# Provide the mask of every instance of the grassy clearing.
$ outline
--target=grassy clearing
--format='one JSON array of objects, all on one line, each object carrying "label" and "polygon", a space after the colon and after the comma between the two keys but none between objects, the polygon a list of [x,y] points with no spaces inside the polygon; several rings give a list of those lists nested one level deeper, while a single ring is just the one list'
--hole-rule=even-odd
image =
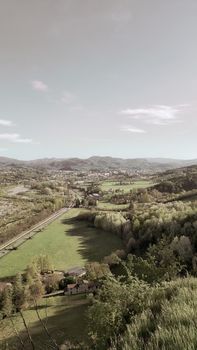
[{"label": "grassy clearing", "polygon": [[115,204],[107,202],[101,201],[99,203],[98,201],[97,207],[98,209],[105,210],[121,210],[119,211],[127,209],[129,206],[129,204]]},{"label": "grassy clearing", "polygon": [[[13,275],[18,271],[22,271],[35,256],[45,252],[52,257],[55,267],[61,269],[66,269],[73,266],[82,266],[88,261],[100,260],[112,251],[122,247],[121,239],[114,235],[88,226],[87,222],[79,222],[75,220],[75,216],[80,212],[80,209],[72,209],[61,217],[56,220],[31,240],[27,240],[23,245],[0,260],[0,273],[1,277]],[[46,323],[51,335],[61,344],[65,340],[86,341],[87,334],[86,325],[86,312],[89,301],[86,296],[81,295],[79,296],[64,296],[45,299],[42,299],[39,306],[39,312],[41,317]],[[37,350],[47,350],[50,348],[49,341],[37,317],[35,310],[32,309],[24,311],[24,315],[32,336],[35,342]],[[0,325],[0,348],[4,349],[5,341],[11,350],[20,348],[9,320],[5,318]],[[27,342],[23,324],[20,317],[17,314],[14,318],[14,323],[17,329],[23,336],[27,350],[31,349]]]},{"label": "grassy clearing", "polygon": [[[72,340],[79,341],[85,341],[87,333],[86,326],[86,312],[89,301],[87,297],[83,295],[78,296],[66,296],[43,299],[39,305],[39,313],[43,321],[45,322],[50,333],[59,345],[63,343],[65,339],[72,341]],[[27,323],[36,346],[36,350],[49,350],[51,344],[39,321],[35,309],[24,311],[24,316]],[[0,322],[0,347],[2,350],[6,339],[9,349],[19,349],[20,345],[17,338],[14,335],[12,325],[9,320],[6,319]],[[21,319],[19,315],[16,315],[13,320],[16,328],[21,334],[25,343],[25,349],[31,349],[26,339],[27,337],[24,332],[24,327]]]},{"label": "grassy clearing", "polygon": [[76,215],[80,212],[80,209],[73,209],[68,212],[49,225],[41,232],[36,235],[30,240],[28,240],[15,251],[10,252],[9,254],[0,259],[0,277],[5,277],[15,275],[18,271],[23,271],[28,264],[37,256],[41,254],[47,254],[52,258],[55,268],[65,270],[74,266],[83,266],[88,261],[98,261],[102,260],[104,256],[108,255],[113,251],[122,247],[122,242],[117,236],[111,233],[107,233],[101,230],[91,227],[85,222],[79,222],[74,219]]},{"label": "grassy clearing", "polygon": [[138,181],[132,182],[125,184],[121,184],[117,181],[106,181],[102,182],[100,186],[102,191],[108,191],[112,190],[113,191],[120,190],[125,192],[126,193],[127,193],[134,189],[142,188],[146,188],[151,186],[153,184],[149,181],[145,180],[140,180]]}]

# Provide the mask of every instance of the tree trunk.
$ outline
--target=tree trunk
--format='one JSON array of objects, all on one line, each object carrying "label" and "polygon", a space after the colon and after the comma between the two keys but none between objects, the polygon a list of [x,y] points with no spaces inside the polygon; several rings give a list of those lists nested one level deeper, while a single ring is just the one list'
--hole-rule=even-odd
[{"label": "tree trunk", "polygon": [[23,323],[27,332],[28,338],[30,342],[32,349],[32,350],[36,350],[35,345],[32,338],[30,333],[26,322],[23,314],[21,310],[20,309],[20,314],[23,321]]}]

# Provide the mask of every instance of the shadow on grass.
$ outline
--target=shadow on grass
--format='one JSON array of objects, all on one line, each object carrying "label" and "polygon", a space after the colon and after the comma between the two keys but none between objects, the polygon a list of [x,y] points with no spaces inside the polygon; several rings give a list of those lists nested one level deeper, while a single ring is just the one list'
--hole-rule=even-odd
[{"label": "shadow on grass", "polygon": [[[86,343],[88,342],[87,332],[87,324],[86,313],[88,305],[88,299],[82,296],[80,302],[73,301],[73,305],[71,300],[70,305],[57,305],[55,308],[57,309],[52,316],[47,317],[40,313],[41,317],[43,321],[47,326],[47,328],[51,336],[56,342],[59,345],[63,344],[65,340],[75,343],[83,342]],[[34,316],[35,320],[30,327],[30,332],[33,340],[35,344],[36,350],[46,350],[50,349],[53,344],[49,338],[44,330],[42,325],[38,319],[35,312]],[[19,350],[21,349],[20,341],[14,336],[8,339],[9,349],[12,350],[16,349]],[[25,344],[25,349],[32,349],[31,345],[29,344],[27,336],[25,332],[21,330],[20,334]],[[29,319],[24,311],[24,316],[28,324]],[[50,310],[50,306],[48,306],[48,313]],[[13,332],[14,335],[14,329]]]},{"label": "shadow on grass", "polygon": [[70,225],[70,228],[67,227],[65,234],[71,236],[78,236],[80,241],[79,247],[77,250],[81,257],[89,262],[96,261],[101,261],[106,256],[110,254],[118,249],[123,249],[123,244],[120,238],[116,234],[109,232],[104,231],[100,229],[95,228],[91,222],[85,221],[79,221],[76,218],[72,219],[66,219],[62,220],[62,224],[66,225]]},{"label": "shadow on grass", "polygon": [[[87,340],[86,316],[87,304],[88,303],[87,299],[76,301],[73,295],[72,297],[60,297],[62,302],[58,305],[49,306],[47,307],[49,317],[46,319],[45,306],[39,304],[39,312],[43,320],[47,322],[47,326],[51,334],[56,340],[58,344],[62,344],[66,340],[78,342]],[[111,252],[122,248],[122,240],[114,234],[92,227],[91,222],[79,221],[75,218],[60,221],[65,225],[65,235],[78,237],[79,239],[78,252],[84,260],[91,262],[92,261],[101,261],[105,256],[110,254]],[[36,345],[36,350],[46,350],[50,349],[49,340],[42,326],[38,320],[35,312],[31,309],[24,313],[26,320],[30,322],[31,320],[30,331],[31,333]],[[20,344],[14,335],[13,338],[9,338],[9,349],[12,350],[16,349],[20,350]],[[25,342],[25,349],[29,350],[31,348],[27,341],[27,336],[22,332],[22,336]],[[50,308],[53,307],[52,315],[50,315]],[[54,298],[54,302],[59,299]]]},{"label": "shadow on grass", "polygon": [[[46,309],[46,305],[38,305],[37,307],[38,311]],[[35,307],[33,306],[31,307],[27,310],[31,310],[31,311],[35,310]]]}]

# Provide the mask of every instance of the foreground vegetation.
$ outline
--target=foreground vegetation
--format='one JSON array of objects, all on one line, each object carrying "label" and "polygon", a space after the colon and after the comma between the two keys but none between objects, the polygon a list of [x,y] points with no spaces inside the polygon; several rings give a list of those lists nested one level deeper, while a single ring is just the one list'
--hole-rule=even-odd
[{"label": "foreground vegetation", "polygon": [[[72,342],[81,342],[85,340],[85,336],[87,332],[86,326],[87,322],[86,314],[89,301],[84,295],[79,295],[75,296],[58,296],[40,300],[38,304],[39,315],[47,327],[52,337],[58,344],[62,344],[66,339]],[[25,319],[31,332],[32,338],[35,344],[36,350],[47,350],[51,347],[51,343],[39,320],[34,308],[31,308],[23,312]],[[6,349],[6,343],[8,348],[9,349],[20,349],[21,345],[19,340],[16,335],[12,325],[11,320],[7,318],[1,321],[0,330],[0,349]],[[14,325],[19,333],[20,333],[25,344],[25,349],[32,349],[31,345],[28,340],[25,331],[24,325],[22,320],[20,314],[16,314],[13,318]]]},{"label": "foreground vegetation", "polygon": [[131,350],[154,350],[158,349],[169,350],[195,350],[197,345],[196,328],[197,317],[195,311],[197,304],[197,299],[196,295],[197,289],[197,283],[196,278],[177,279],[177,280],[163,283],[159,285],[152,286],[131,276],[124,282],[119,282],[115,280],[106,281],[97,299],[97,302],[91,306],[89,310],[90,328],[95,349]]},{"label": "foreground vegetation", "polygon": [[165,298],[160,297],[157,292],[153,297],[150,306],[137,316],[132,324],[127,329],[125,335],[121,340],[121,349],[126,350],[131,349],[145,349],[149,350],[158,349],[193,350],[197,348],[197,336],[196,325],[197,319],[195,311],[197,306],[197,282],[196,278],[188,278],[184,279],[180,279],[164,285],[164,289],[168,293]]}]

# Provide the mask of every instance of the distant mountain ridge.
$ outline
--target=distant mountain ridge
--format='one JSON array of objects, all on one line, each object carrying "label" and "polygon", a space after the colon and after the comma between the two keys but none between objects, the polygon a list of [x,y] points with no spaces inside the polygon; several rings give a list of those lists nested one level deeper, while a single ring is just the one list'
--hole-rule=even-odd
[{"label": "distant mountain ridge", "polygon": [[131,159],[115,158],[107,156],[93,156],[87,159],[73,158],[64,159],[54,158],[48,158],[25,161],[4,157],[0,157],[0,167],[5,166],[28,166],[33,167],[54,169],[65,170],[77,170],[81,171],[96,170],[114,170],[118,169],[134,171],[156,172],[160,171],[164,171],[170,169],[175,169],[180,167],[193,165],[197,164],[197,159],[193,160],[182,160],[162,158],[135,158]]}]

